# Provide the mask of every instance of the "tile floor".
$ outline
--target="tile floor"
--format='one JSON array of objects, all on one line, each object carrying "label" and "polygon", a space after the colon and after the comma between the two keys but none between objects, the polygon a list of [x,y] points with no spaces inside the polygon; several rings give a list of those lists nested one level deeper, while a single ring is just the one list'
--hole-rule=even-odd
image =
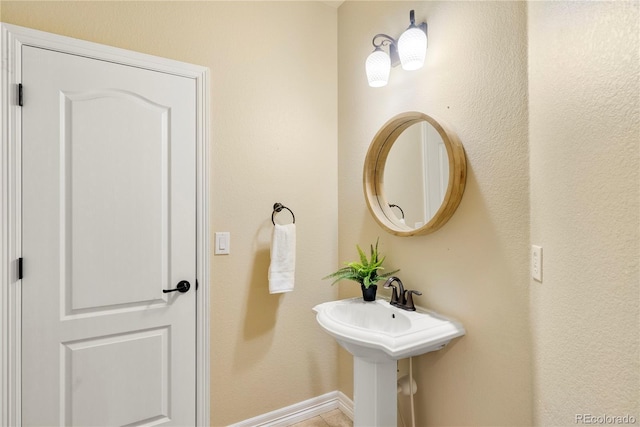
[{"label": "tile floor", "polygon": [[293,425],[290,427],[353,427],[353,421],[338,409],[336,409]]}]

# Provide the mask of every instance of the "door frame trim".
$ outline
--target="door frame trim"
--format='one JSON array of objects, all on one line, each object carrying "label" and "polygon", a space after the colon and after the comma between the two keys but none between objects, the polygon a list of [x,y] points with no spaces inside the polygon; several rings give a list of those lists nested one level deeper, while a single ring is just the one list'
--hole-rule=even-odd
[{"label": "door frame trim", "polygon": [[196,86],[197,143],[196,154],[196,265],[196,276],[198,283],[196,317],[196,422],[198,426],[208,426],[210,414],[210,308],[209,304],[210,280],[210,231],[209,227],[210,173],[209,145],[210,116],[209,68],[167,59],[8,24],[0,23],[1,78],[0,83],[0,117],[2,124],[0,158],[0,191],[2,203],[0,207],[0,233],[3,237],[0,252],[0,426],[21,426],[21,284],[18,278],[17,260],[22,255],[21,246],[21,119],[20,108],[17,104],[17,88],[21,78],[21,47],[27,45],[176,75],[194,79]]}]

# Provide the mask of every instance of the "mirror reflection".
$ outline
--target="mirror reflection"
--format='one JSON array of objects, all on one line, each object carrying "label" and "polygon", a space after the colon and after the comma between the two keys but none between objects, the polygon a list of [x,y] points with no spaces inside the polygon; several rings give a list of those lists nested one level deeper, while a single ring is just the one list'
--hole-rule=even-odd
[{"label": "mirror reflection", "polygon": [[389,220],[405,224],[410,228],[417,229],[428,223],[434,216],[439,209],[444,199],[448,187],[449,165],[446,148],[442,138],[435,128],[424,120],[410,126],[398,137],[390,151],[384,169],[386,198],[391,208],[390,212],[395,216]]}]

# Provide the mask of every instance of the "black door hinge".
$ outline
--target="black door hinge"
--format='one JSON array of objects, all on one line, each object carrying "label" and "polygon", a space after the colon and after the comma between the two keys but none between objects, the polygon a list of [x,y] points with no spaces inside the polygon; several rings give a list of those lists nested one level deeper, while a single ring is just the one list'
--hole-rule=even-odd
[{"label": "black door hinge", "polygon": [[23,277],[23,259],[21,256],[18,260],[18,280],[21,280]]},{"label": "black door hinge", "polygon": [[23,86],[20,82],[20,84],[18,84],[18,105],[22,107],[23,105]]}]

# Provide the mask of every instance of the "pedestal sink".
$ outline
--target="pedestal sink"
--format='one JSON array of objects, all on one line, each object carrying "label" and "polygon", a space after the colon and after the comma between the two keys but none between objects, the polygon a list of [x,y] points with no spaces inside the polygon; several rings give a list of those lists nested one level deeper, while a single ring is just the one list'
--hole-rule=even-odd
[{"label": "pedestal sink", "polygon": [[402,359],[441,349],[453,339],[466,333],[461,324],[429,310],[419,308],[415,311],[407,311],[391,306],[387,300],[381,299],[371,302],[365,302],[361,297],[318,304],[313,309],[317,314],[316,318],[320,326],[354,357],[354,427],[369,427],[396,426],[397,416],[397,390],[396,361]]}]

